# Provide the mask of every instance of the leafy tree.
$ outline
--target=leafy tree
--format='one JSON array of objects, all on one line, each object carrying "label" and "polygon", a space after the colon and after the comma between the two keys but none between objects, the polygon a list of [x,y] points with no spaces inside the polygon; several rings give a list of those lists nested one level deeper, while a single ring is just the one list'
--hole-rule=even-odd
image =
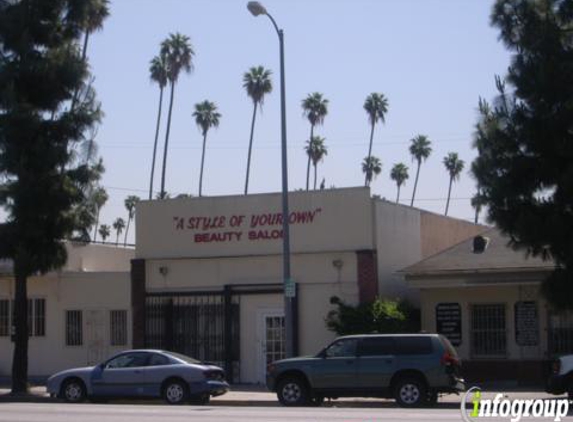
[{"label": "leafy tree", "polygon": [[149,71],[151,80],[158,84],[160,92],[159,98],[158,111],[156,123],[151,170],[149,194],[149,200],[152,200],[155,165],[157,146],[159,133],[162,109],[163,93],[168,81],[166,60],[163,55],[160,54],[151,60]]},{"label": "leafy tree", "polygon": [[[378,121],[385,123],[385,116],[388,110],[388,101],[383,93],[371,93],[366,99],[363,107],[367,113],[371,127],[370,140],[368,154],[366,161],[370,162],[372,150],[374,132],[375,126]],[[372,175],[368,179],[368,173],[366,173],[365,182],[365,186],[369,186]]]},{"label": "leafy tree", "polygon": [[109,197],[104,187],[97,187],[94,191],[93,196],[93,200],[96,210],[96,217],[94,233],[94,242],[96,239],[98,231],[99,219],[101,209],[106,202],[109,198]]},{"label": "leafy tree", "polygon": [[488,207],[487,216],[504,234],[508,235],[512,246],[529,254],[553,260],[557,268],[543,283],[542,290],[549,301],[557,308],[573,308],[573,166],[573,6],[571,0],[497,0],[494,5],[491,16],[491,23],[500,30],[500,38],[513,54],[507,75],[504,79],[496,78],[498,96],[491,106],[481,99],[479,105],[480,115],[475,136],[475,146],[479,154],[471,166],[480,188],[480,196]]},{"label": "leafy tree", "polygon": [[167,163],[168,146],[170,133],[171,121],[175,86],[182,71],[190,73],[193,67],[192,63],[192,59],[195,54],[188,37],[179,33],[174,33],[161,43],[160,56],[165,58],[167,80],[170,86],[170,98],[164,147],[161,183],[161,195],[163,198],[165,191],[165,179]]},{"label": "leafy tree", "polygon": [[368,156],[370,157],[365,157],[362,163],[362,170],[366,176],[366,186],[370,186],[370,184],[374,177],[380,174],[382,169],[382,164],[379,158],[372,156]]},{"label": "leafy tree", "polygon": [[463,169],[465,164],[463,160],[459,159],[458,154],[453,152],[451,152],[443,159],[443,163],[449,175],[449,184],[448,193],[445,211],[445,215],[447,216],[448,212],[451,194],[452,185],[455,180],[459,180],[460,175]]},{"label": "leafy tree", "polygon": [[397,188],[397,192],[396,203],[399,203],[400,191],[401,187],[406,181],[409,177],[408,168],[405,164],[401,163],[396,163],[393,167],[390,174],[391,179],[396,182]]},{"label": "leafy tree", "polygon": [[108,225],[104,224],[102,224],[99,228],[99,230],[98,231],[101,237],[103,242],[107,241],[106,240],[110,235],[110,228]]},{"label": "leafy tree", "polygon": [[256,116],[258,106],[263,104],[265,95],[273,91],[271,76],[272,72],[261,66],[256,67],[251,67],[243,76],[243,86],[247,92],[253,103],[253,112],[250,135],[247,163],[245,186],[245,196],[248,192],[248,188],[252,148],[253,139]]},{"label": "leafy tree", "polygon": [[82,60],[86,60],[89,36],[94,32],[102,29],[104,20],[109,16],[109,0],[91,0],[83,3],[88,10],[85,16],[87,17],[83,24],[84,34],[84,41],[82,51]]},{"label": "leafy tree", "polygon": [[118,217],[113,223],[112,226],[116,232],[116,245],[118,245],[119,241],[119,237],[123,231],[125,227],[125,222],[122,218]]},{"label": "leafy tree", "polygon": [[[319,124],[323,124],[325,117],[328,112],[328,99],[324,98],[321,93],[316,92],[308,95],[302,102],[303,114],[309,121],[311,126],[310,131],[310,135],[308,143],[314,139],[314,127]],[[310,168],[312,158],[310,154],[308,154],[308,149],[306,149],[308,157],[307,167],[306,188],[307,192],[309,190]]]},{"label": "leafy tree", "polygon": [[27,391],[28,357],[28,323],[27,278],[59,268],[66,262],[67,256],[62,240],[71,236],[79,219],[73,209],[85,201],[86,187],[93,182],[93,173],[88,164],[75,160],[71,152],[84,135],[100,118],[100,110],[93,90],[89,85],[78,98],[77,107],[69,107],[76,91],[84,87],[89,75],[87,63],[82,59],[78,48],[84,23],[88,19],[91,1],[45,0],[0,1],[0,205],[7,213],[6,221],[0,224],[0,257],[13,260],[15,281],[14,322],[15,330],[12,369],[12,393]]},{"label": "leafy tree", "polygon": [[420,313],[407,302],[402,300],[392,300],[381,298],[376,298],[373,302],[360,304],[355,306],[348,305],[334,295],[330,300],[331,304],[336,305],[336,309],[332,310],[327,314],[326,321],[327,328],[339,335],[386,333],[412,333],[419,332],[420,328]]},{"label": "leafy tree", "polygon": [[411,155],[413,160],[417,161],[417,168],[415,182],[412,195],[411,202],[410,206],[413,206],[419,178],[420,169],[422,161],[426,161],[430,155],[432,151],[431,144],[430,140],[424,135],[419,135],[409,141],[411,142],[409,149]]},{"label": "leafy tree", "polygon": [[203,173],[205,154],[207,135],[208,131],[212,127],[218,128],[221,115],[217,110],[216,104],[207,100],[195,105],[195,109],[193,116],[198,127],[201,129],[203,137],[203,144],[199,184],[199,196],[202,196],[202,189]]},{"label": "leafy tree", "polygon": [[[327,155],[327,148],[324,143],[325,139],[318,136],[314,136],[309,142],[308,140],[305,149],[310,161],[312,161],[314,169],[314,185],[313,189],[316,190],[317,176],[317,166],[320,161]],[[308,185],[307,188],[308,191]]]},{"label": "leafy tree", "polygon": [[136,205],[140,200],[139,196],[134,195],[130,195],[125,199],[124,204],[128,212],[127,226],[126,227],[124,241],[124,247],[127,243],[127,239],[130,223],[130,221],[134,218]]}]

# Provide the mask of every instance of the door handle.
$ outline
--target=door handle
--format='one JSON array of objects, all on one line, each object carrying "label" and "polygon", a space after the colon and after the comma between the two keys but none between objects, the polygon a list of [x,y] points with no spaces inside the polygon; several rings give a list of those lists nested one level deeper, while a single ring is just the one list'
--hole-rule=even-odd
[{"label": "door handle", "polygon": [[385,362],[389,364],[390,364],[394,361],[391,359],[386,359]]},{"label": "door handle", "polygon": [[354,360],[350,359],[351,360],[346,360],[346,363],[349,364],[353,364],[354,362]]}]

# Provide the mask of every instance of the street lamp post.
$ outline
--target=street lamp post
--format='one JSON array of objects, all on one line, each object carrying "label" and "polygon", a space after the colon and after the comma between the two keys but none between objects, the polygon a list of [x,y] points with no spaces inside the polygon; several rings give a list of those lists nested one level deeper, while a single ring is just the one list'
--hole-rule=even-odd
[{"label": "street lamp post", "polygon": [[290,244],[289,221],[288,185],[287,150],[286,117],[285,82],[284,55],[284,37],[283,30],[279,29],[274,19],[267,11],[263,5],[256,1],[252,1],[247,4],[248,9],[254,16],[263,15],[268,16],[272,23],[276,31],[279,38],[280,50],[280,74],[281,96],[281,145],[282,167],[282,214],[283,236],[283,273],[285,316],[286,352],[286,357],[292,357],[294,353],[294,314],[293,310],[295,289],[291,278],[290,265]]}]

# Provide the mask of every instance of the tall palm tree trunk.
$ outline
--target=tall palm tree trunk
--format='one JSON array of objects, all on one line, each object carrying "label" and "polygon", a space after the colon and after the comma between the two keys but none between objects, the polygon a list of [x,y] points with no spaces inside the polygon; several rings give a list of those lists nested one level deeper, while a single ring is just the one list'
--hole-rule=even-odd
[{"label": "tall palm tree trunk", "polygon": [[161,191],[160,195],[162,199],[165,197],[165,179],[167,162],[168,146],[170,131],[171,120],[172,114],[172,110],[174,98],[174,90],[175,82],[171,81],[170,103],[169,104],[168,116],[166,132],[164,147],[163,160],[162,170],[161,185]]},{"label": "tall palm tree trunk", "polygon": [[27,289],[27,278],[18,267],[20,266],[15,261],[15,301],[14,324],[15,330],[12,369],[12,393],[23,393],[27,391],[28,359],[28,323],[27,318],[28,312]]},{"label": "tall palm tree trunk", "polygon": [[396,203],[399,203],[400,191],[401,186],[399,185],[397,185],[397,192]]},{"label": "tall palm tree trunk", "polygon": [[[311,161],[311,157],[309,153],[308,157],[307,166],[306,189],[308,192],[309,188],[310,170]],[[313,136],[313,131],[314,125],[311,125],[310,137],[309,142],[310,142],[312,142]],[[309,143],[309,147],[312,145]]]},{"label": "tall palm tree trunk", "polygon": [[[369,149],[367,159],[367,163],[371,162],[370,161],[371,154],[372,150],[373,139],[375,124],[375,122],[373,122],[371,126],[371,133],[370,138]],[[365,185],[366,187],[369,186],[368,173],[366,173],[365,180]]]},{"label": "tall palm tree trunk", "polygon": [[93,236],[94,243],[97,239],[97,233],[99,222],[100,210],[99,206],[97,211],[96,218],[94,233],[94,238]]},{"label": "tall palm tree trunk", "polygon": [[82,61],[85,61],[86,59],[87,53],[88,43],[90,32],[88,31],[86,31],[84,37],[84,42],[82,50]]},{"label": "tall palm tree trunk", "polygon": [[313,189],[316,190],[317,176],[317,164],[314,164],[313,162],[314,170],[314,182]]},{"label": "tall palm tree trunk", "polygon": [[449,207],[451,191],[453,182],[453,177],[450,177],[448,193],[446,206],[445,211],[445,216],[447,216]]},{"label": "tall palm tree trunk", "polygon": [[257,106],[257,102],[254,102],[253,114],[251,128],[249,146],[248,152],[247,167],[246,173],[245,190],[245,195],[247,195],[248,191],[249,178],[250,168],[251,159],[252,145],[256,116]]},{"label": "tall palm tree trunk", "polygon": [[204,167],[205,151],[206,147],[207,131],[204,131],[203,135],[203,144],[202,155],[200,172],[199,187],[199,195],[201,198],[202,194],[202,187],[203,173]]},{"label": "tall palm tree trunk", "polygon": [[153,192],[154,172],[155,168],[156,152],[157,148],[160,125],[162,106],[162,100],[164,88],[160,86],[160,94],[158,112],[156,124],[156,128],[154,142],[152,162],[150,181],[149,196],[149,200],[153,199],[152,198]]},{"label": "tall palm tree trunk", "polygon": [[415,182],[412,195],[411,202],[410,206],[412,207],[414,202],[416,192],[418,181],[419,174],[421,163],[421,161],[418,161],[418,163],[416,175]]},{"label": "tall palm tree trunk", "polygon": [[126,246],[127,242],[127,238],[130,224],[131,218],[128,218],[125,232],[124,237],[124,246]]}]

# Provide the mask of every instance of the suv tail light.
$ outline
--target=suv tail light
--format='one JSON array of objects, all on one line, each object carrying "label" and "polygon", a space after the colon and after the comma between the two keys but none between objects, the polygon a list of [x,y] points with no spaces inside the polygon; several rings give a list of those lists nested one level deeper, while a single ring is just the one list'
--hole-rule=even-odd
[{"label": "suv tail light", "polygon": [[552,364],[552,370],[553,374],[559,374],[561,367],[561,363],[560,359],[556,359]]},{"label": "suv tail light", "polygon": [[455,356],[450,353],[451,352],[445,351],[440,361],[441,364],[445,366],[455,366],[459,365],[459,359]]}]

